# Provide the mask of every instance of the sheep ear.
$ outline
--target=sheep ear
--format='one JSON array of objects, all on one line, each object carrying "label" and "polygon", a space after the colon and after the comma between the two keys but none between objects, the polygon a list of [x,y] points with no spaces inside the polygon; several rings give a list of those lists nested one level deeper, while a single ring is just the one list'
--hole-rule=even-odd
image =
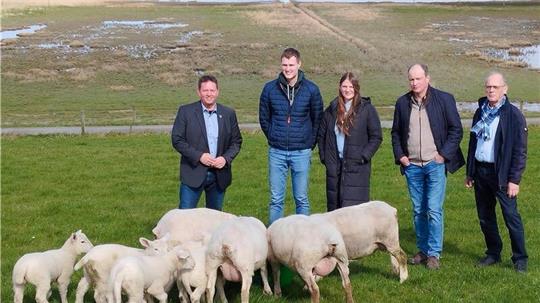
[{"label": "sheep ear", "polygon": [[142,246],[146,248],[148,248],[150,245],[150,241],[147,239],[143,237],[139,238],[139,241]]}]

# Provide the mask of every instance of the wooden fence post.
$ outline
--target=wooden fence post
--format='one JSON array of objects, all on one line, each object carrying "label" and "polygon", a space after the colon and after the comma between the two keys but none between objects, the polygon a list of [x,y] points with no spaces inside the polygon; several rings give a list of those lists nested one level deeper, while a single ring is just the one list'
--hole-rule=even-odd
[{"label": "wooden fence post", "polygon": [[82,109],[80,114],[81,124],[81,134],[84,135],[85,135],[85,111],[83,110]]},{"label": "wooden fence post", "polygon": [[135,124],[136,120],[136,111],[134,107],[132,107],[132,121],[130,127],[130,132],[129,130],[130,135],[132,133],[133,125]]}]

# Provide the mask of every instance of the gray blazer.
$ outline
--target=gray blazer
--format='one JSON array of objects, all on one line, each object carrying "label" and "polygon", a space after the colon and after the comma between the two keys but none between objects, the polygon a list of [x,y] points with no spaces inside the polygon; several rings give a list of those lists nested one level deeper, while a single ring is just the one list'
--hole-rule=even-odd
[{"label": "gray blazer", "polygon": [[[203,183],[205,179],[209,168],[198,161],[203,153],[209,152],[205,123],[202,111],[202,106],[200,100],[190,104],[180,106],[172,129],[171,138],[173,147],[181,154],[180,167],[180,178],[181,182],[191,187],[200,187]],[[221,169],[215,169],[219,188],[224,191],[231,183],[232,179],[231,168],[231,164],[233,160],[239,152],[242,144],[242,139],[238,124],[236,115],[234,110],[223,105],[217,104],[218,124],[219,129],[218,140],[217,156],[223,156],[226,160],[226,165]]]}]

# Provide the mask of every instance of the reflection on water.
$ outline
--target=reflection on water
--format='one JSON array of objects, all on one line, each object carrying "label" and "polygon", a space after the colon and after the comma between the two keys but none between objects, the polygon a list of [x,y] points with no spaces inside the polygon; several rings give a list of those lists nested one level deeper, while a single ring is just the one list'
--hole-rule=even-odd
[{"label": "reflection on water", "polygon": [[121,27],[126,28],[149,29],[167,29],[172,28],[185,27],[189,24],[167,22],[165,21],[138,20],[126,20],[122,21],[116,20],[111,21],[103,21],[103,28],[108,28]]},{"label": "reflection on water", "polygon": [[509,49],[488,49],[485,53],[489,56],[501,59],[507,61],[517,61],[526,63],[529,67],[534,68],[540,68],[540,44],[536,45]]},{"label": "reflection on water", "polygon": [[38,25],[33,25],[19,29],[1,31],[0,34],[0,40],[9,39],[13,39],[17,38],[21,34],[32,34],[39,30],[43,29],[43,28],[47,27],[47,25],[41,24],[36,24]]}]

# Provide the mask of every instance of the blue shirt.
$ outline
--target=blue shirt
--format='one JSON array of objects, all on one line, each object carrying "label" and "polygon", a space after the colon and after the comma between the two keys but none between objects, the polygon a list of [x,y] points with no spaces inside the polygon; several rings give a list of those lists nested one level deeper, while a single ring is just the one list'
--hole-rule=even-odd
[{"label": "blue shirt", "polygon": [[[337,124],[337,120],[336,119],[336,124],[334,130],[336,136],[336,140],[339,158],[343,160],[343,155],[345,139],[345,134],[340,131]],[[345,106],[346,113],[348,112],[350,108],[352,103],[350,99],[349,101],[346,101]]]},{"label": "blue shirt", "polygon": [[493,163],[495,162],[494,155],[494,144],[496,131],[499,124],[500,118],[498,115],[492,122],[489,127],[490,129],[490,133],[492,134],[492,138],[486,141],[483,139],[483,135],[477,138],[477,145],[475,153],[475,158],[477,161],[484,162]]},{"label": "blue shirt", "polygon": [[[483,137],[477,138],[477,145],[475,153],[475,159],[480,162],[495,163],[494,155],[495,149],[494,151],[494,146],[495,136],[500,120],[500,116],[496,116],[493,120],[489,126],[489,130],[491,135],[489,140],[484,140]],[[505,97],[504,97],[496,103],[495,107],[500,107],[505,100]]]},{"label": "blue shirt", "polygon": [[[214,110],[210,111],[201,103],[206,130],[208,146],[209,146],[209,152],[212,156],[212,157],[216,158],[217,154],[218,138],[219,131],[218,122],[218,117],[217,110]],[[216,108],[217,109],[217,105]]]}]

